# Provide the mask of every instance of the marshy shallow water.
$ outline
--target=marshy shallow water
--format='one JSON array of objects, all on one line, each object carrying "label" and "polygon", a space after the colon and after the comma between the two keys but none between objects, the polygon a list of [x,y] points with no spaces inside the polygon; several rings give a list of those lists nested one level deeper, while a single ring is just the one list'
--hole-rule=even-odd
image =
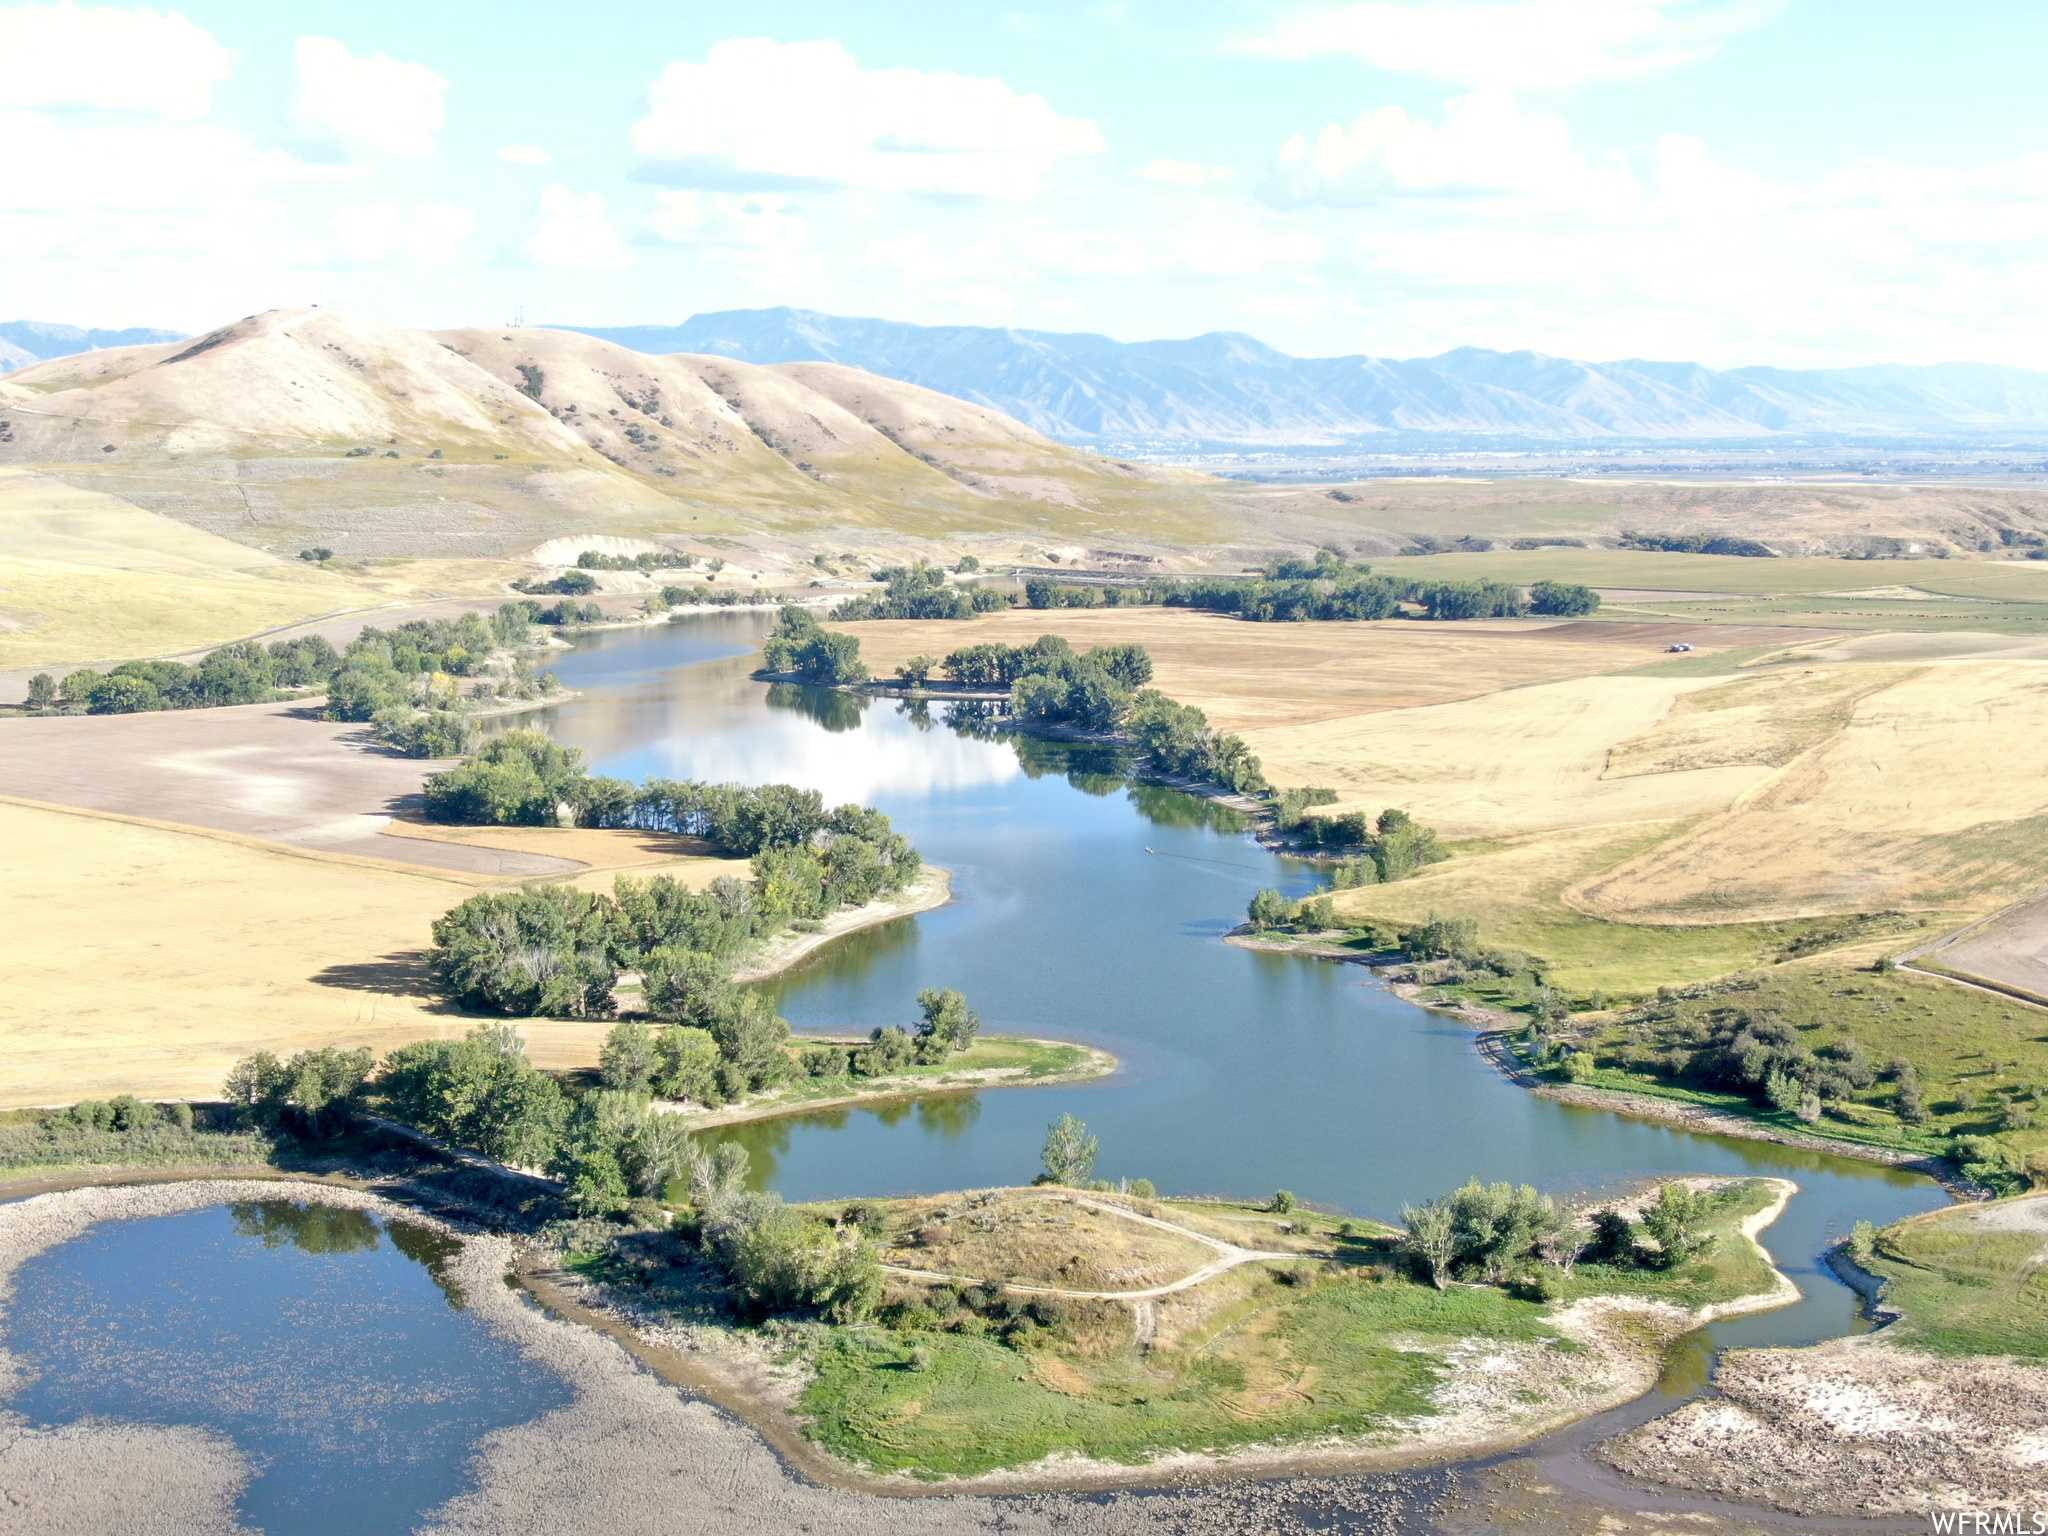
[{"label": "marshy shallow water", "polygon": [[265,1531],[320,1536],[404,1530],[467,1486],[466,1467],[476,1441],[491,1430],[531,1419],[569,1400],[570,1387],[466,1312],[464,1294],[446,1273],[456,1240],[425,1226],[317,1202],[265,1200],[101,1224],[21,1264],[0,1341],[32,1377],[4,1406],[42,1427],[93,1419],[203,1427],[230,1439],[254,1469],[236,1510],[243,1524]]}]

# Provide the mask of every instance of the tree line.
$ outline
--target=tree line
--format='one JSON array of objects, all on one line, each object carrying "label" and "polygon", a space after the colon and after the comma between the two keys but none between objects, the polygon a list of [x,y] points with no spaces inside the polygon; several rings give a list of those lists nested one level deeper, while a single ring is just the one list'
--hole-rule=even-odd
[{"label": "tree line", "polygon": [[889,567],[872,573],[872,578],[887,583],[883,593],[858,595],[839,604],[829,615],[837,623],[877,619],[932,619],[969,620],[981,613],[1013,608],[1016,595],[977,583],[954,587],[947,585],[945,569],[921,560],[910,565]]},{"label": "tree line", "polygon": [[29,708],[111,714],[263,703],[317,690],[326,692],[325,719],[370,723],[380,740],[411,756],[457,756],[471,743],[473,728],[462,711],[498,698],[533,699],[557,687],[553,673],[537,669],[531,658],[517,653],[529,643],[532,624],[549,621],[539,603],[519,601],[502,605],[495,615],[409,621],[390,630],[366,628],[340,652],[320,635],[263,643],[248,641],[220,647],[194,665],[154,659],[124,663],[105,673],[83,668],[58,681],[44,673],[30,679]]}]

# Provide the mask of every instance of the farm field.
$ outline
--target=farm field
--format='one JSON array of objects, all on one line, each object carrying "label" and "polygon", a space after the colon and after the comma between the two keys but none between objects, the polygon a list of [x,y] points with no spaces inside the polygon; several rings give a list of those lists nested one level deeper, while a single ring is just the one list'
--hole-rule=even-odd
[{"label": "farm field", "polygon": [[[993,642],[1025,645],[1045,633],[1059,633],[1080,649],[1107,643],[1143,643],[1155,661],[1154,687],[1206,710],[1213,725],[1232,731],[1330,720],[1356,714],[1493,694],[1499,691],[1649,664],[1664,654],[1671,638],[1656,628],[1506,620],[1459,623],[1247,623],[1223,615],[1182,608],[1018,610],[967,621],[873,621],[833,626],[861,639],[863,656],[877,676],[887,676],[900,661],[921,653],[939,659],[955,648]],[[1762,640],[1780,645],[1802,638],[1798,631],[1768,632]]]},{"label": "farm field", "polygon": [[[476,1021],[447,1008],[420,963],[433,920],[495,879],[295,849],[243,837],[0,801],[0,843],[9,849],[9,878],[0,896],[0,958],[15,981],[0,1009],[0,1106],[57,1103],[124,1092],[160,1097],[213,1096],[232,1061],[259,1048],[283,1054],[333,1044],[388,1050],[417,1038],[461,1035]],[[564,1068],[593,1062],[607,1023],[532,1021],[520,1024],[536,1064]],[[665,871],[703,882],[732,867],[730,861],[703,859],[632,867],[636,876]],[[611,834],[573,833],[579,855],[594,852],[582,841]],[[639,836],[627,833],[625,858],[631,864]]]}]

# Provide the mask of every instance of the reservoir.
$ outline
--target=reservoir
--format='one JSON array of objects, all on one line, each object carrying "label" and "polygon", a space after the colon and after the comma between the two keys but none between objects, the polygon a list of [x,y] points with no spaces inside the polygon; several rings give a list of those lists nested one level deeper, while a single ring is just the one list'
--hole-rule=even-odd
[{"label": "reservoir", "polygon": [[1471,1027],[1392,996],[1361,966],[1241,950],[1220,941],[1262,886],[1298,895],[1323,883],[1307,864],[1268,853],[1227,810],[1191,795],[1135,784],[1115,750],[953,730],[946,708],[751,680],[766,614],[739,612],[585,636],[556,669],[582,696],[550,710],[549,729],[606,774],[815,786],[830,803],[876,803],[954,883],[951,905],[841,940],[776,983],[778,1008],[799,1031],[908,1023],[922,987],[958,987],[993,1031],[1084,1040],[1115,1052],[1124,1070],[1095,1083],[953,1095],[757,1122],[721,1132],[749,1147],[757,1180],[794,1200],[1020,1184],[1035,1176],[1047,1122],[1070,1111],[1101,1140],[1098,1177],[1150,1177],[1163,1194],[1267,1195],[1276,1189],[1382,1220],[1472,1178],[1532,1183],[1560,1195],[1579,1195],[1661,1174],[1775,1174],[1795,1180],[1801,1191],[1763,1240],[1805,1296],[1799,1305],[1715,1325],[1714,1344],[1805,1344],[1858,1329],[1858,1299],[1818,1265],[1820,1250],[1860,1219],[1882,1224],[1947,1202],[1931,1180],[1878,1165],[1764,1143],[1707,1136],[1537,1097],[1506,1080],[1477,1052]]},{"label": "reservoir", "polygon": [[[872,1108],[809,1113],[718,1131],[748,1147],[756,1180],[795,1201],[1025,1183],[1035,1174],[1047,1122],[1070,1111],[1100,1138],[1099,1177],[1151,1178],[1163,1194],[1295,1195],[1381,1220],[1476,1176],[1578,1196],[1680,1174],[1783,1175],[1801,1190],[1762,1240],[1803,1293],[1798,1305],[1717,1324],[1673,1361],[1666,1392],[1697,1391],[1718,1346],[1814,1343],[1860,1329],[1857,1299],[1818,1264],[1821,1249],[1860,1219],[1881,1224],[1946,1203],[1934,1182],[1881,1166],[1762,1143],[1713,1137],[1549,1101],[1506,1082],[1478,1052],[1470,1027],[1390,995],[1365,967],[1240,950],[1221,942],[1262,886],[1300,894],[1321,883],[1310,866],[1262,850],[1232,812],[1196,797],[1137,783],[1119,753],[951,726],[944,709],[751,680],[766,613],[740,611],[582,636],[556,667],[577,696],[547,710],[547,727],[605,774],[811,785],[833,803],[876,803],[955,883],[948,907],[845,937],[773,984],[778,1008],[799,1029],[843,1031],[911,1021],[920,988],[959,987],[992,1030],[1082,1040],[1115,1052],[1122,1070],[1094,1083],[928,1096]],[[22,1264],[0,1339],[25,1376],[3,1407],[42,1427],[99,1419],[202,1427],[231,1441],[253,1469],[237,1510],[244,1525],[278,1534],[410,1529],[467,1486],[479,1440],[567,1403],[570,1387],[468,1315],[444,1268],[450,1241],[426,1226],[288,1199],[102,1223]]]}]

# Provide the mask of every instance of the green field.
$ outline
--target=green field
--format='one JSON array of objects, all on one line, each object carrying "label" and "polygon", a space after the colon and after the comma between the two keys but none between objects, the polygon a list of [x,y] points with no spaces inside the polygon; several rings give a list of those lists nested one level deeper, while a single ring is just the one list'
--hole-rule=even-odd
[{"label": "green field", "polygon": [[[1328,1258],[1243,1267],[1201,1288],[1210,1306],[1195,1327],[1148,1347],[1134,1342],[1131,1314],[1113,1303],[1095,1303],[1053,1328],[1027,1328],[999,1342],[976,1316],[938,1327],[834,1329],[815,1357],[816,1378],[800,1402],[810,1436],[850,1462],[924,1477],[963,1476],[1021,1466],[1060,1452],[1131,1464],[1169,1453],[1399,1432],[1443,1411],[1433,1396],[1450,1371],[1445,1352],[1464,1340],[1540,1346],[1547,1356],[1582,1352],[1548,1322],[1552,1308],[1493,1286],[1454,1284],[1442,1292],[1407,1276],[1384,1241],[1320,1217],[1296,1225]],[[1776,1280],[1763,1256],[1735,1230],[1740,1220],[1769,1202],[1771,1187],[1760,1182],[1737,1188],[1712,1222],[1718,1245],[1704,1260],[1671,1273],[1583,1264],[1562,1285],[1562,1301],[1603,1294],[1643,1295],[1690,1308],[1771,1290]],[[1253,1208],[1162,1201],[1161,1215],[1250,1214]],[[1527,1385],[1514,1391],[1515,1402],[1540,1409],[1544,1394]]]},{"label": "green field", "polygon": [[[1992,1137],[2037,1177],[2048,1168],[2048,1124],[2035,1124],[2036,1094],[2048,1096],[2048,1013],[2017,1001],[1907,971],[1882,974],[1840,965],[1792,964],[1677,990],[1627,1012],[1579,1019],[1567,1033],[1598,1062],[1588,1085],[1675,1098],[1742,1115],[1784,1129],[1925,1155],[1950,1156],[1957,1136]],[[1735,1092],[1716,1091],[1697,1068],[1714,1032],[1750,1017],[1777,1019],[1794,1027],[1798,1045],[1814,1052],[1852,1040],[1879,1066],[1896,1059],[1910,1062],[1919,1080],[1926,1118],[1916,1123],[1901,1118],[1899,1089],[1885,1077],[1826,1107],[1819,1120],[1807,1124]]]},{"label": "green field", "polygon": [[1988,1205],[1959,1207],[1908,1220],[1882,1230],[1864,1267],[1886,1280],[1882,1299],[1905,1314],[1886,1334],[1901,1343],[1940,1354],[2014,1355],[2034,1359],[2048,1358],[2048,1267],[2041,1262],[2048,1251],[2048,1227],[2040,1215],[2040,1196]]}]

